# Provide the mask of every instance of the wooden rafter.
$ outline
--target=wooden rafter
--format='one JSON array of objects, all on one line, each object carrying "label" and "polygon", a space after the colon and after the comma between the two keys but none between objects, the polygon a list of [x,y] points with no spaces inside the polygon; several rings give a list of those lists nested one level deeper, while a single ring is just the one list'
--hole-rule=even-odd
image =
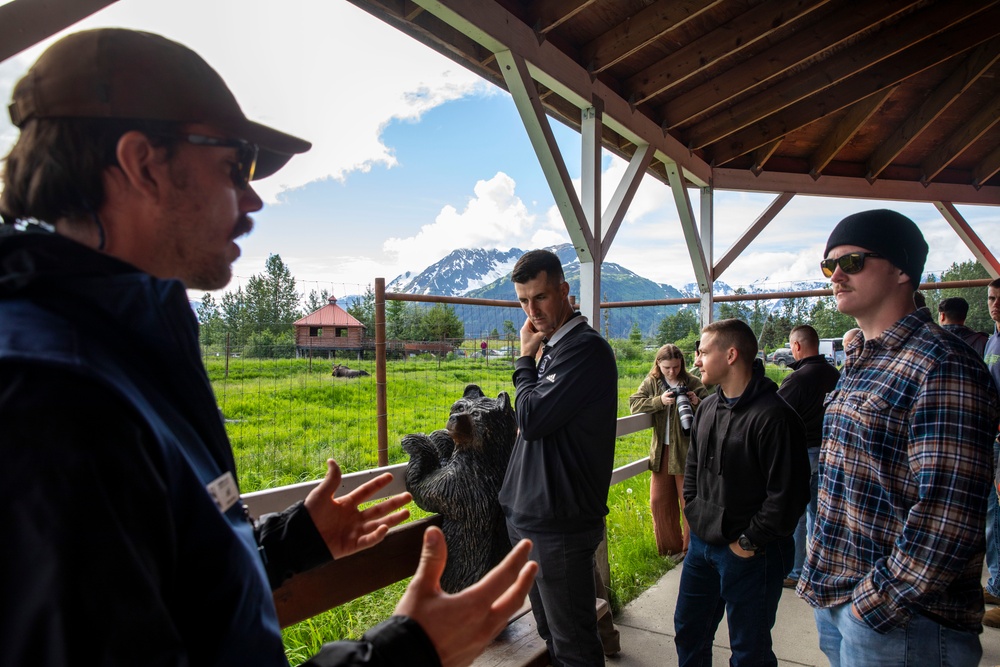
[{"label": "wooden rafter", "polygon": [[110,5],[118,0],[13,0],[0,6],[0,61],[5,60]]},{"label": "wooden rafter", "polygon": [[795,0],[771,0],[753,8],[731,21],[701,38],[688,43],[667,57],[626,79],[624,93],[634,104],[641,104],[702,71],[724,57],[740,53],[759,41],[764,40],[786,23],[808,16],[810,12],[821,8],[828,0],[818,0],[803,8],[802,3]]},{"label": "wooden rafter", "polygon": [[1000,94],[987,103],[983,105],[969,118],[943,143],[931,152],[921,166],[923,171],[922,182],[931,182],[950,163],[969,147],[976,140],[1000,121]]},{"label": "wooden rafter", "polygon": [[598,0],[550,0],[546,2],[534,3],[536,10],[532,12],[533,18],[532,22],[534,30],[540,34],[545,34],[555,29],[571,18],[591,5]]},{"label": "wooden rafter", "polygon": [[962,61],[942,84],[936,87],[926,99],[896,130],[890,137],[881,144],[869,160],[867,177],[870,181],[875,178],[913,141],[958,98],[957,97],[988,70],[1000,57],[1000,38],[994,38],[977,47]]},{"label": "wooden rafter", "polygon": [[694,0],[660,0],[641,10],[624,22],[594,39],[584,46],[581,55],[581,63],[593,72],[598,73],[616,64],[628,56],[651,44],[666,33],[702,15],[726,0],[719,0],[707,3]]},{"label": "wooden rafter", "polygon": [[[659,109],[668,128],[675,128],[731,100],[746,91],[748,81],[761,86],[810,60],[818,54],[843,42],[902,11],[910,4],[907,0],[886,0],[872,3],[853,3],[830,16],[820,16],[812,25],[806,26],[760,54],[714,76],[704,83],[670,100]],[[766,70],[761,62],[769,66]]]},{"label": "wooden rafter", "polygon": [[[693,126],[688,133],[688,145],[694,148],[703,148],[803,100],[815,103],[818,93],[852,79],[850,88],[859,83],[865,86],[865,92],[851,96],[847,90],[843,93],[839,105],[833,108],[827,106],[812,115],[814,120],[856,101],[992,37],[995,32],[993,21],[1000,20],[997,11],[979,12],[980,4],[950,4],[934,6],[906,17],[890,28],[894,38],[905,35],[906,39],[873,40],[863,46],[843,51],[742,101],[739,107],[713,116]],[[949,28],[948,35],[925,44],[930,37],[944,32],[943,27]],[[884,61],[889,61],[880,71],[872,68]],[[773,132],[763,143],[778,136]],[[965,22],[972,14],[980,14]],[[749,146],[744,153],[757,146]]]},{"label": "wooden rafter", "polygon": [[972,185],[977,188],[981,187],[983,184],[1000,171],[1000,146],[997,146],[994,150],[981,161],[973,170],[973,180]]},{"label": "wooden rafter", "polygon": [[[947,49],[942,46],[918,44],[879,62],[877,66],[839,81],[833,86],[821,86],[817,92],[775,112],[761,116],[753,125],[713,140],[719,142],[719,147],[713,147],[712,156],[715,164],[724,164],[730,160],[848,106],[887,87],[894,85],[955,55],[956,46]],[[969,20],[952,29],[949,34],[957,44],[964,44],[971,48],[990,37],[994,27],[986,24],[986,19],[1000,20],[1000,10],[982,16],[982,20]],[[691,143],[704,146],[705,137],[699,134],[691,136]]]},{"label": "wooden rafter", "polygon": [[834,130],[828,134],[824,141],[811,156],[810,163],[810,175],[815,178],[819,177],[830,162],[891,95],[895,88],[887,88],[868,97],[856,103],[850,108]]}]

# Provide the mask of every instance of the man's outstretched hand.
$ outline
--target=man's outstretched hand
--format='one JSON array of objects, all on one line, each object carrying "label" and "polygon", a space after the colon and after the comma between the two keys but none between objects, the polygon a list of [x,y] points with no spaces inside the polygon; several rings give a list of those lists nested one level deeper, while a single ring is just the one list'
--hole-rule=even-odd
[{"label": "man's outstretched hand", "polygon": [[447,560],[447,549],[443,533],[437,527],[431,526],[425,531],[421,556],[417,571],[395,609],[395,614],[407,616],[419,623],[431,640],[437,651],[443,667],[463,667],[470,664],[507,624],[509,618],[523,603],[537,572],[538,564],[528,560],[532,544],[524,539],[495,567],[478,582],[455,594],[445,593],[440,586],[440,579]]},{"label": "man's outstretched hand", "polygon": [[392,481],[392,474],[385,473],[367,482],[340,498],[336,498],[335,494],[341,483],[342,475],[340,468],[334,459],[327,459],[328,471],[323,481],[307,495],[304,505],[334,558],[340,558],[375,545],[382,541],[390,528],[409,518],[409,510],[398,510],[412,500],[409,493],[397,494],[362,511],[358,507]]}]

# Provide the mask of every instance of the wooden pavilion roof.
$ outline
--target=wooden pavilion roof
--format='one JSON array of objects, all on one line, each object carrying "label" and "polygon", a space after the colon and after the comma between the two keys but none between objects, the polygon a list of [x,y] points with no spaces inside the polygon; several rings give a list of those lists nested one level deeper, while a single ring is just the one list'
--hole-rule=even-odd
[{"label": "wooden pavilion roof", "polygon": [[838,0],[350,0],[362,8],[507,90],[503,69],[511,64],[497,54],[508,50],[526,63],[545,113],[579,130],[582,109],[594,103],[606,115],[601,132],[603,147],[628,159],[644,141],[656,149],[647,170],[666,182],[675,163],[689,185],[748,191],[793,192],[853,197],[1000,204],[1000,87],[1000,5],[992,0],[882,0],[866,3]]}]

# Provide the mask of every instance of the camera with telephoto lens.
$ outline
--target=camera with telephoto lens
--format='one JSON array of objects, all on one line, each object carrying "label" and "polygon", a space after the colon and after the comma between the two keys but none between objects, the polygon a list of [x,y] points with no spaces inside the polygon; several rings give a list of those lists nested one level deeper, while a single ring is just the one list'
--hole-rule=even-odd
[{"label": "camera with telephoto lens", "polygon": [[693,419],[693,409],[690,400],[687,396],[688,388],[684,384],[671,389],[674,394],[683,433],[688,436]]}]

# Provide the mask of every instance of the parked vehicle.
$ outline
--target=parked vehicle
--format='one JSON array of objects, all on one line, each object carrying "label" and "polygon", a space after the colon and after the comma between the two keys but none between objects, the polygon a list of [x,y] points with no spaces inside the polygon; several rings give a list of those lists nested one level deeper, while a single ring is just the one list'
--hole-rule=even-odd
[{"label": "parked vehicle", "polygon": [[767,360],[783,369],[785,368],[795,360],[790,348],[779,348],[773,352]]}]

